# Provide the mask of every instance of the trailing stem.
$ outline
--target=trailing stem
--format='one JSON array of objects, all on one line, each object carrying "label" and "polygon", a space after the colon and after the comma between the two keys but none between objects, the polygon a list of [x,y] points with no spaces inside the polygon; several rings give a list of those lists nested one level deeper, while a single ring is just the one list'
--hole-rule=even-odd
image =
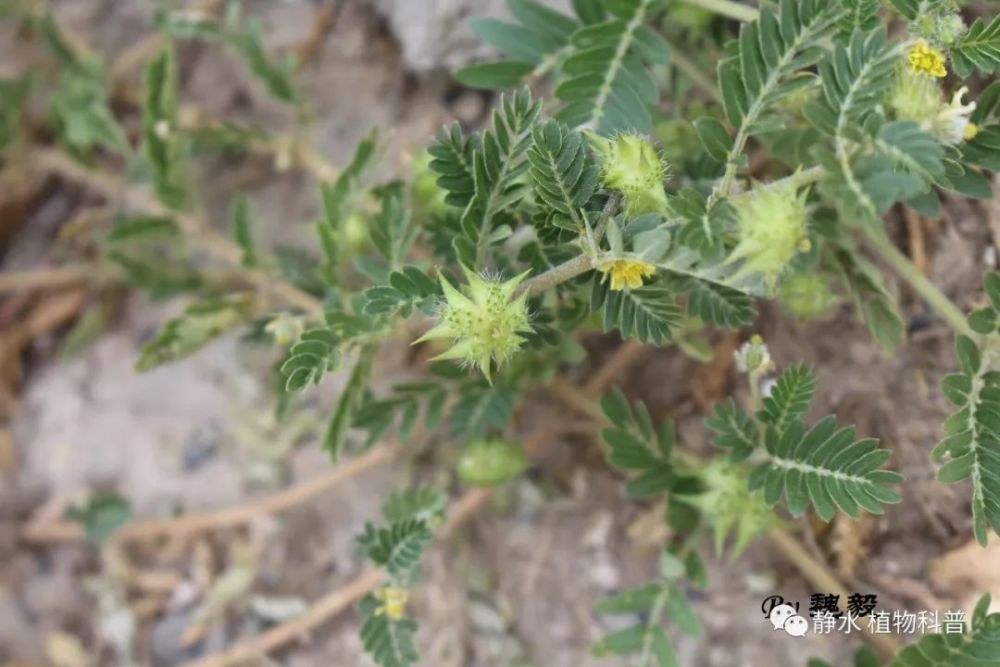
[{"label": "trailing stem", "polygon": [[917,269],[915,265],[881,232],[870,232],[867,237],[871,248],[902,278],[908,283],[957,334],[973,335],[961,310]]}]

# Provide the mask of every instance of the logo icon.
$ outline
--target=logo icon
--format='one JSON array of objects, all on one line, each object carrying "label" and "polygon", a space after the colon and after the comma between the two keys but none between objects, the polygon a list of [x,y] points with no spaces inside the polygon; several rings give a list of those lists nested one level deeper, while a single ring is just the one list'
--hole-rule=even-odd
[{"label": "logo icon", "polygon": [[762,611],[772,626],[774,631],[781,630],[794,637],[802,637],[809,631],[809,622],[799,614],[799,603],[795,602],[794,607],[790,602],[786,602],[783,597],[775,595],[766,598],[762,604]]}]

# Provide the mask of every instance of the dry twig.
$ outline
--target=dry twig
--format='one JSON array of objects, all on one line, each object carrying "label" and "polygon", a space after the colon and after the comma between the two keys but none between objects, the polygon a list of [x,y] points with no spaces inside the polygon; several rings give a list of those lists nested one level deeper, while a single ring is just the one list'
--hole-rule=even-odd
[{"label": "dry twig", "polygon": [[[210,530],[236,527],[247,523],[258,517],[282,513],[329,490],[341,482],[369,469],[388,462],[398,450],[394,445],[383,445],[374,448],[354,459],[343,463],[321,476],[271,496],[222,510],[185,515],[172,519],[161,519],[140,521],[127,525],[115,534],[114,540],[132,542],[169,537],[183,537]],[[81,541],[85,536],[80,524],[64,521],[44,521],[26,524],[21,531],[21,540],[37,544],[49,544]]]}]

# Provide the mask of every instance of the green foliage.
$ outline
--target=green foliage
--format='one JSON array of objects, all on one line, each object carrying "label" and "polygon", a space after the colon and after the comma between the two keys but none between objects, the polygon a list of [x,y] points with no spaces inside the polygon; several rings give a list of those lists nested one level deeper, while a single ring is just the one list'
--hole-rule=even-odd
[{"label": "green foliage", "polygon": [[439,174],[437,185],[446,192],[445,202],[461,209],[467,207],[475,194],[475,178],[473,166],[475,152],[481,147],[480,135],[476,133],[466,136],[460,126],[457,122],[443,128],[436,137],[436,141],[427,150],[432,159],[429,165],[432,170]]},{"label": "green foliage", "polygon": [[469,266],[483,267],[488,246],[507,238],[513,232],[508,222],[497,223],[504,218],[504,212],[523,198],[529,190],[522,177],[530,167],[524,156],[532,141],[531,130],[541,111],[541,103],[533,101],[529,90],[523,89],[510,96],[502,96],[498,110],[493,111],[489,129],[467,140],[456,127],[438,137],[438,143],[429,150],[434,158],[429,166],[440,175],[438,182],[449,194],[446,203],[464,207],[461,219],[462,235],[454,239],[453,243],[460,260]]},{"label": "green foliage", "polygon": [[1000,171],[1000,125],[993,124],[979,130],[974,139],[963,146],[962,157],[966,162],[983,167],[991,171]]},{"label": "green foliage", "polygon": [[352,215],[356,214],[357,200],[362,191],[362,181],[366,173],[372,165],[377,145],[377,132],[373,130],[360,140],[349,163],[340,173],[332,184],[320,183],[322,214],[321,218],[317,225],[317,230],[326,261],[326,269],[327,282],[336,283],[332,273],[346,251],[345,247],[350,243],[348,226]]},{"label": "green foliage", "polygon": [[[898,494],[886,486],[903,480],[897,473],[881,469],[892,453],[887,449],[880,449],[875,439],[855,440],[853,427],[837,428],[835,416],[826,416],[807,431],[801,419],[807,410],[816,385],[811,370],[802,364],[787,369],[778,379],[754,420],[731,401],[715,407],[715,415],[705,423],[715,433],[714,444],[730,452],[729,459],[735,462],[746,461],[753,454],[767,459],[754,467],[747,482],[751,490],[762,489],[765,502],[773,507],[784,493],[789,511],[794,516],[801,516],[811,503],[823,520],[830,521],[838,509],[853,517],[859,516],[860,509],[880,515],[883,504],[899,502]],[[758,446],[763,441],[763,452]]]},{"label": "green foliage", "polygon": [[757,426],[749,415],[735,404],[734,400],[730,399],[725,403],[717,404],[714,408],[714,416],[706,421],[706,426],[716,434],[712,442],[717,446],[730,451],[729,459],[735,462],[745,461],[758,445],[758,437]]},{"label": "green foliage", "polygon": [[781,0],[776,13],[766,6],[762,8],[757,20],[743,26],[733,57],[719,63],[718,74],[726,115],[731,124],[744,135],[755,134],[763,125],[762,114],[782,98],[811,83],[811,76],[788,77],[792,73],[815,64],[823,57],[823,51],[817,46],[821,37],[828,32],[841,13],[840,3],[821,0]]},{"label": "green foliage", "polygon": [[397,431],[399,439],[403,442],[409,441],[419,417],[424,429],[431,431],[439,424],[443,416],[447,394],[446,387],[437,381],[396,384],[393,388],[391,396],[383,399],[367,398],[360,406],[354,416],[353,426],[368,432],[367,444],[373,443],[382,437],[389,429],[398,424]]},{"label": "green foliage", "polygon": [[929,667],[950,667],[954,665],[983,665],[996,664],[1000,659],[1000,614],[996,613],[988,614],[990,595],[986,594],[981,597],[976,606],[971,621],[971,630],[962,633],[930,634],[923,635],[916,643],[902,649],[888,667],[908,667],[913,664]]},{"label": "green foliage", "polygon": [[754,318],[754,311],[751,299],[748,294],[733,287],[709,279],[691,275],[676,275],[670,277],[669,283],[673,289],[686,295],[688,314],[699,318],[706,323],[728,328],[736,328],[749,324]]},{"label": "green foliage", "polygon": [[[884,123],[881,113],[881,104],[892,82],[901,54],[899,46],[888,41],[882,27],[866,33],[855,31],[847,44],[836,44],[832,52],[818,65],[824,93],[823,100],[806,106],[805,114],[813,126],[833,139],[832,151],[817,151],[817,158],[829,174],[824,186],[827,198],[836,204],[846,220],[857,220],[874,230],[878,224],[878,216],[894,202],[909,199],[927,190],[931,178],[938,180],[943,177],[942,148],[912,123]],[[869,145],[875,150],[858,150]]]},{"label": "green foliage", "polygon": [[61,142],[77,155],[85,156],[94,148],[100,147],[125,154],[131,150],[124,131],[110,109],[104,85],[105,72],[103,63],[98,57],[83,57],[65,36],[51,14],[47,13],[36,19],[38,29],[47,47],[60,64],[57,85],[51,96],[50,103],[53,124]]},{"label": "green foliage", "polygon": [[789,511],[793,516],[801,516],[811,502],[820,518],[830,522],[838,509],[852,517],[859,517],[861,509],[877,515],[883,513],[882,504],[899,502],[899,495],[885,485],[901,482],[900,474],[880,469],[891,455],[890,450],[878,448],[876,439],[855,440],[853,426],[837,429],[835,417],[829,416],[822,419],[807,432],[801,420],[792,421],[784,434],[768,427],[764,440],[769,460],[754,469],[749,480],[750,489],[763,488],[765,502],[773,506],[784,493]]},{"label": "green foliage", "polygon": [[885,351],[892,351],[904,340],[905,328],[896,302],[883,285],[876,269],[861,256],[844,248],[839,248],[830,253],[831,261],[852,296],[859,313],[866,323],[873,338]]},{"label": "green foliage", "polygon": [[96,60],[89,60],[61,69],[58,86],[51,99],[53,118],[61,141],[73,151],[83,154],[100,146],[116,152],[127,153],[130,148],[124,132],[109,108],[104,86],[104,69],[102,63]]},{"label": "green foliage", "polygon": [[950,51],[952,69],[960,77],[965,78],[972,74],[974,68],[983,74],[993,74],[1000,66],[1000,16],[995,16],[987,25],[982,18],[977,18],[966,32],[952,47]]},{"label": "green foliage", "polygon": [[242,30],[229,35],[228,40],[229,45],[244,58],[252,74],[260,80],[269,94],[277,100],[292,103],[297,102],[298,96],[292,77],[295,67],[294,58],[289,55],[279,60],[272,59],[264,50],[261,39],[261,25],[259,21],[251,19],[246,22]]},{"label": "green foliage", "polygon": [[394,619],[382,611],[382,607],[374,595],[366,595],[359,604],[359,610],[363,619],[360,635],[364,649],[379,667],[409,667],[417,662],[418,657],[413,638],[417,628],[417,622],[410,618]]},{"label": "green foliage", "polygon": [[404,580],[408,579],[413,570],[417,565],[425,547],[433,538],[433,533],[425,521],[418,518],[409,518],[404,520],[393,522],[387,527],[375,529],[371,536],[370,542],[365,545],[365,555],[377,565],[386,569],[391,576]]},{"label": "green foliage", "polygon": [[371,369],[376,349],[374,345],[369,343],[359,350],[353,367],[332,414],[323,439],[323,447],[330,454],[332,461],[337,462],[348,429],[357,410],[362,402],[366,385],[370,378]]},{"label": "green foliage", "polygon": [[581,133],[570,130],[557,121],[550,120],[532,128],[533,143],[527,154],[531,169],[531,175],[536,199],[547,207],[546,222],[578,233],[586,224],[582,211],[596,190],[599,169],[589,152],[586,141]]},{"label": "green foliage", "polygon": [[144,152],[152,171],[155,191],[160,201],[170,208],[181,208],[186,200],[186,176],[182,158],[184,149],[177,122],[178,103],[177,98],[177,76],[175,60],[172,49],[167,49],[151,62],[146,73],[146,97],[143,113]]},{"label": "green foliage", "polygon": [[842,0],[844,11],[836,23],[841,35],[848,37],[856,31],[868,32],[876,28],[880,22],[879,14],[882,4],[880,0]]},{"label": "green foliage", "polygon": [[249,209],[249,202],[244,195],[234,200],[230,211],[232,237],[242,251],[241,265],[247,268],[258,266],[259,262],[251,228]]},{"label": "green foliage", "polygon": [[518,23],[510,23],[490,18],[473,19],[470,23],[470,28],[477,36],[513,60],[485,62],[467,66],[455,72],[456,79],[469,86],[487,88],[506,88],[514,86],[527,76],[554,61],[560,52],[567,48],[570,36],[579,27],[579,23],[571,18],[530,0],[508,0],[507,5],[509,12]]},{"label": "green foliage", "polygon": [[248,319],[250,312],[250,303],[245,296],[222,298],[212,298],[189,305],[181,316],[167,322],[159,334],[143,346],[136,364],[137,371],[145,371],[190,355],[199,350],[205,345]]},{"label": "green foliage", "polygon": [[398,266],[408,252],[415,236],[415,231],[409,228],[410,218],[399,197],[393,194],[388,194],[380,198],[380,208],[377,214],[371,218],[370,232],[372,244],[378,253],[390,267]]},{"label": "green foliage", "polygon": [[113,536],[115,532],[129,521],[131,517],[131,509],[127,500],[116,494],[97,494],[89,497],[85,503],[71,506],[66,512],[67,519],[82,525],[88,540],[95,542],[104,542]]},{"label": "green foliage", "polygon": [[672,422],[665,422],[655,431],[648,411],[643,403],[636,403],[633,409],[620,389],[614,388],[600,399],[602,411],[612,426],[602,430],[601,435],[609,449],[609,463],[615,468],[636,475],[626,484],[626,496],[632,500],[661,494],[672,487],[675,476],[671,460],[675,438]]},{"label": "green foliage", "polygon": [[668,200],[672,212],[682,219],[682,225],[677,237],[678,242],[698,251],[703,258],[717,257],[722,251],[721,234],[735,224],[735,212],[727,200],[721,199],[710,204],[697,191],[690,189],[682,189]]},{"label": "green foliage", "polygon": [[32,78],[26,75],[22,77],[0,79],[0,153],[14,144],[21,131],[22,118],[25,104],[32,86]]},{"label": "green foliage", "polygon": [[757,419],[780,435],[784,433],[793,421],[803,417],[807,411],[815,389],[815,381],[811,369],[803,364],[790,367],[784,371],[772,388],[769,395],[763,399],[763,408],[757,413]]},{"label": "green foliage", "polygon": [[934,450],[933,457],[948,461],[938,470],[938,479],[944,482],[954,482],[970,479],[972,484],[972,510],[974,534],[981,544],[986,545],[989,527],[1000,534],[1000,373],[993,368],[1000,336],[997,327],[997,318],[1000,311],[1000,274],[990,272],[985,276],[984,283],[989,305],[972,313],[968,319],[971,335],[958,334],[955,346],[960,372],[944,377],[941,384],[942,393],[958,409],[944,424],[945,437]]},{"label": "green foliage", "polygon": [[679,658],[662,625],[664,620],[668,620],[683,633],[692,636],[698,636],[701,632],[701,626],[677,582],[682,577],[689,573],[689,567],[673,553],[665,550],[660,557],[660,581],[621,592],[598,602],[597,611],[604,614],[619,616],[639,616],[641,620],[636,624],[608,633],[591,648],[591,654],[600,657],[609,655],[624,656],[633,656],[631,664],[647,667],[676,667],[680,665]]},{"label": "green foliage", "polygon": [[511,387],[497,385],[491,386],[477,381],[464,386],[451,412],[449,429],[452,434],[467,439],[481,438],[493,430],[501,430],[508,422],[513,412],[515,399],[515,394]]},{"label": "green foliage", "polygon": [[562,77],[555,90],[555,96],[566,104],[556,116],[572,127],[588,126],[604,136],[631,129],[646,133],[651,129],[650,108],[658,102],[657,86],[645,67],[650,63],[665,64],[669,57],[669,48],[657,34],[642,25],[653,13],[658,0],[620,0],[604,4],[614,17],[608,21],[586,26],[574,32],[570,38],[572,52],[561,64]]},{"label": "green foliage", "polygon": [[664,285],[664,281],[654,281],[634,290],[611,291],[607,283],[595,277],[591,294],[591,308],[595,311],[603,310],[603,327],[605,331],[619,330],[623,337],[636,339],[642,342],[661,345],[670,340],[671,328],[676,327],[680,324],[680,312],[674,301],[674,293]]},{"label": "green foliage", "polygon": [[398,313],[406,317],[417,311],[428,313],[441,296],[440,284],[429,277],[416,266],[405,266],[401,270],[391,272],[388,277],[388,284],[372,287],[364,292],[365,301],[363,312],[370,315],[393,315]]},{"label": "green foliage", "polygon": [[476,34],[513,60],[480,63],[460,69],[455,75],[458,80],[472,86],[491,88],[507,88],[526,78],[530,79],[551,71],[556,73],[555,97],[565,103],[556,118],[572,127],[586,126],[604,135],[631,129],[647,132],[651,129],[650,109],[658,102],[657,86],[646,68],[650,65],[665,65],[669,63],[670,46],[645,24],[655,16],[661,3],[657,0],[594,0],[576,3],[574,8],[582,22],[529,0],[508,0],[508,8],[518,23],[509,23],[493,19],[478,19],[471,23]]},{"label": "green foliage", "polygon": [[329,327],[318,327],[303,332],[298,341],[290,348],[288,357],[281,367],[281,372],[286,378],[285,391],[301,391],[312,385],[318,385],[326,373],[337,369],[340,362],[341,338]]},{"label": "green foliage", "polygon": [[412,639],[417,627],[416,621],[403,615],[408,594],[406,588],[415,579],[424,549],[435,538],[431,527],[440,523],[444,515],[444,497],[430,488],[416,488],[393,493],[384,504],[382,511],[387,525],[378,526],[368,522],[356,541],[358,551],[378,567],[385,570],[389,580],[388,585],[361,599],[358,609],[362,617],[361,640],[366,652],[380,667],[408,667],[419,659]]},{"label": "green foliage", "polygon": [[383,513],[387,521],[391,524],[416,519],[428,522],[443,520],[445,505],[445,498],[437,491],[429,487],[417,487],[417,488],[397,490],[392,492],[383,505]]},{"label": "green foliage", "polygon": [[112,245],[119,245],[134,242],[148,242],[154,240],[177,238],[180,231],[173,219],[157,216],[139,216],[124,218],[118,221],[105,237],[105,243]]},{"label": "green foliage", "polygon": [[159,11],[157,15],[157,26],[171,36],[181,39],[201,39],[226,45],[245,61],[251,74],[260,81],[270,96],[282,102],[298,103],[298,93],[292,78],[297,64],[291,54],[281,58],[274,58],[267,53],[262,42],[262,27],[260,21],[254,18],[241,20],[238,4],[230,3],[228,12],[224,23],[209,19],[193,19],[183,14]]}]

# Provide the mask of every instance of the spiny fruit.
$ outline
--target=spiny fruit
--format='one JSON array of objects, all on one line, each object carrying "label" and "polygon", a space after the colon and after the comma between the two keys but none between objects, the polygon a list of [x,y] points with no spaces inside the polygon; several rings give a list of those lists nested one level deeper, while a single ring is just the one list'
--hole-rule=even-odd
[{"label": "spiny fruit", "polygon": [[716,551],[721,554],[727,537],[732,531],[735,535],[732,557],[737,557],[756,536],[777,525],[779,521],[772,510],[765,503],[760,491],[748,491],[747,472],[744,466],[718,458],[697,469],[696,475],[702,488],[700,493],[676,495],[678,499],[691,504],[698,508],[712,525]]},{"label": "spiny fruit", "polygon": [[626,214],[631,217],[645,213],[659,213],[667,210],[667,201],[663,183],[669,168],[666,162],[646,138],[635,133],[624,133],[608,139],[594,134],[588,136],[601,161],[601,181],[605,187],[622,193],[626,206]]},{"label": "spiny fruit", "polygon": [[456,359],[467,365],[477,366],[490,383],[493,362],[499,367],[511,358],[524,342],[522,334],[531,332],[526,302],[527,292],[513,299],[516,288],[527,277],[527,272],[505,281],[497,277],[479,275],[462,266],[468,283],[462,292],[453,286],[444,275],[439,276],[445,298],[439,310],[439,323],[414,343],[437,339],[452,339],[453,345],[434,359]]},{"label": "spiny fruit", "polygon": [[738,229],[739,241],[726,262],[731,262],[743,259],[743,264],[736,275],[755,273],[763,275],[772,288],[778,277],[798,251],[809,251],[809,242],[807,236],[806,193],[797,194],[795,183],[777,183],[766,185],[758,184],[749,192],[735,199],[733,203],[738,215]]}]

